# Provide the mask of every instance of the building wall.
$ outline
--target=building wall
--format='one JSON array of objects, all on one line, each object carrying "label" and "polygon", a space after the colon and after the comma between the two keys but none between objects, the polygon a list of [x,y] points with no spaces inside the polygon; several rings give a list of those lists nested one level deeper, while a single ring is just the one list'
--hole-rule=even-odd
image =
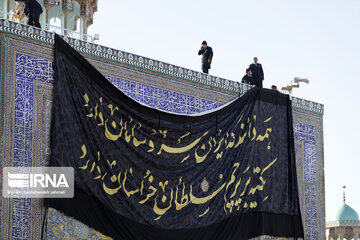
[{"label": "building wall", "polygon": [[[0,19],[1,61],[1,115],[0,124],[1,144],[0,167],[11,166],[47,166],[50,157],[49,132],[52,103],[53,69],[53,33],[38,30]],[[66,39],[117,87],[133,98],[152,107],[177,113],[196,113],[215,108],[231,100],[247,91],[249,86],[224,79],[207,75],[147,58],[73,39]],[[293,97],[294,130],[296,149],[301,205],[307,239],[325,239],[325,215],[323,157],[323,132],[322,123],[323,105]],[[40,239],[44,231],[47,239],[108,239],[80,222],[53,209],[44,209],[42,199],[9,199],[1,198],[1,224],[0,239]],[[273,239],[267,236],[260,239]]]}]

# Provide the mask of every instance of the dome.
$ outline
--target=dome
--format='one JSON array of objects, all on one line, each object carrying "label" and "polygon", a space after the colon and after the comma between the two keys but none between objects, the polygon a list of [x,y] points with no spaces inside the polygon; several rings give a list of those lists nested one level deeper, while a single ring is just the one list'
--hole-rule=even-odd
[{"label": "dome", "polygon": [[346,204],[344,203],[337,211],[335,215],[335,221],[359,221],[359,216],[355,210]]}]

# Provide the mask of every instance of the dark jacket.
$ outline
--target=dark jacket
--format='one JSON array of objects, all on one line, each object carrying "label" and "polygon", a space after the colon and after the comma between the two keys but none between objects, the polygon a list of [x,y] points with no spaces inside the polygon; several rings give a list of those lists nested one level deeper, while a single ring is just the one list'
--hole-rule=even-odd
[{"label": "dark jacket", "polygon": [[42,7],[41,6],[37,1],[38,0],[27,0],[29,1],[25,1],[25,7],[24,12],[28,17],[35,18],[39,17],[43,11]]},{"label": "dark jacket", "polygon": [[241,82],[246,84],[253,85],[253,78],[247,75],[247,74],[245,75],[244,75]]},{"label": "dark jacket", "polygon": [[207,46],[205,49],[201,50],[199,50],[198,55],[202,55],[202,63],[204,64],[208,64],[208,60],[212,60],[213,56],[213,52],[211,47]]},{"label": "dark jacket", "polygon": [[262,86],[262,81],[264,78],[264,73],[262,67],[263,66],[259,63],[255,64],[256,63],[252,63],[250,66],[250,68],[252,72],[253,84],[258,86]]}]

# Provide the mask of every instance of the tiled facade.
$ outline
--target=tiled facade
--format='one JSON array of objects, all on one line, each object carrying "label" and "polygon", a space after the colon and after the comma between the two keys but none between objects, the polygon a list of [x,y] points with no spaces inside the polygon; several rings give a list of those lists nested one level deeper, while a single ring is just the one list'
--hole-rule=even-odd
[{"label": "tiled facade", "polygon": [[[11,166],[47,166],[50,154],[49,135],[52,101],[53,66],[52,33],[31,29],[26,26],[0,20],[1,42],[1,115],[0,124],[1,144],[0,167]],[[79,51],[118,88],[134,99],[151,107],[181,114],[196,113],[216,108],[249,90],[249,86],[211,76],[143,57],[73,39],[66,39]],[[323,132],[322,123],[323,105],[300,99],[293,98],[294,129],[301,203],[307,239],[325,239],[325,214],[323,156]],[[47,239],[108,239],[85,225],[52,209],[48,209],[46,217],[42,201],[37,199],[9,199],[1,198],[1,222],[0,239],[40,239],[43,233]],[[273,239],[266,236],[260,239]]]}]

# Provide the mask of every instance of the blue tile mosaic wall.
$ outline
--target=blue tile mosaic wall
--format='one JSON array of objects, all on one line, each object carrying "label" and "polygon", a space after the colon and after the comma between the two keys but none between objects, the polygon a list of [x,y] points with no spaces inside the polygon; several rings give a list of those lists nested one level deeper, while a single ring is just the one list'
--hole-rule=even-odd
[{"label": "blue tile mosaic wall", "polygon": [[317,239],[318,234],[317,217],[317,213],[316,208],[317,204],[316,189],[316,182],[317,178],[316,171],[316,156],[315,133],[315,127],[310,125],[305,124],[298,122],[294,122],[294,136],[296,144],[300,144],[304,146],[303,153],[303,158],[298,158],[298,164],[304,164],[304,172],[303,185],[305,188],[305,195],[303,201],[305,213],[303,217],[305,220],[306,235],[306,239]]},{"label": "blue tile mosaic wall", "polygon": [[[10,69],[5,84],[5,106],[10,114],[4,122],[4,127],[13,127],[13,133],[4,134],[4,146],[11,146],[7,150],[3,148],[3,165],[23,166],[40,165],[46,165],[49,154],[49,127],[51,108],[51,91],[53,80],[53,63],[49,60],[45,60],[30,54],[25,54],[20,51],[15,51],[12,59],[8,60],[14,69]],[[294,130],[297,153],[297,161],[300,171],[300,184],[301,199],[307,239],[321,239],[323,230],[320,224],[325,213],[319,213],[319,204],[324,204],[319,197],[319,183],[318,172],[320,167],[319,163],[319,147],[323,145],[319,138],[319,131],[322,131],[322,122],[317,119],[321,117],[309,117],[302,119],[303,113],[299,112],[294,115]],[[197,113],[216,108],[224,103],[213,101],[200,97],[195,93],[184,94],[176,91],[176,88],[169,90],[104,73],[105,77],[126,94],[136,100],[151,107],[180,114]],[[40,210],[41,202],[29,199],[15,199],[11,200],[3,200],[1,204],[2,221],[0,239],[6,239],[10,236],[14,239],[39,239],[41,235],[42,220]],[[109,239],[79,222],[62,214],[55,210],[50,209],[47,219],[47,232],[46,239]],[[33,153],[40,148],[42,153]],[[7,216],[11,216],[11,224],[8,220]],[[42,127],[44,132],[37,133]],[[40,219],[34,223],[33,218]],[[274,239],[269,237],[260,239]],[[13,78],[9,76],[14,72]],[[13,141],[13,146],[9,142]],[[11,229],[6,229],[9,225]]]},{"label": "blue tile mosaic wall", "polygon": [[[15,96],[14,101],[14,158],[13,163],[14,167],[28,167],[32,165],[32,134],[33,112],[32,104],[33,102],[33,84],[34,78],[30,76],[28,69],[30,67],[26,62],[22,62],[23,58],[18,57],[16,61]],[[12,204],[13,204],[12,213],[12,233],[13,239],[29,239],[30,233],[30,227],[31,215],[29,210],[31,209],[31,199],[13,199]]]},{"label": "blue tile mosaic wall", "polygon": [[172,91],[151,86],[111,76],[105,74],[104,76],[118,88],[124,92],[127,95],[137,101],[147,105],[154,108],[176,113],[184,114],[188,114],[197,113],[216,108],[222,105],[220,103],[193,96],[179,93],[175,91]]}]

